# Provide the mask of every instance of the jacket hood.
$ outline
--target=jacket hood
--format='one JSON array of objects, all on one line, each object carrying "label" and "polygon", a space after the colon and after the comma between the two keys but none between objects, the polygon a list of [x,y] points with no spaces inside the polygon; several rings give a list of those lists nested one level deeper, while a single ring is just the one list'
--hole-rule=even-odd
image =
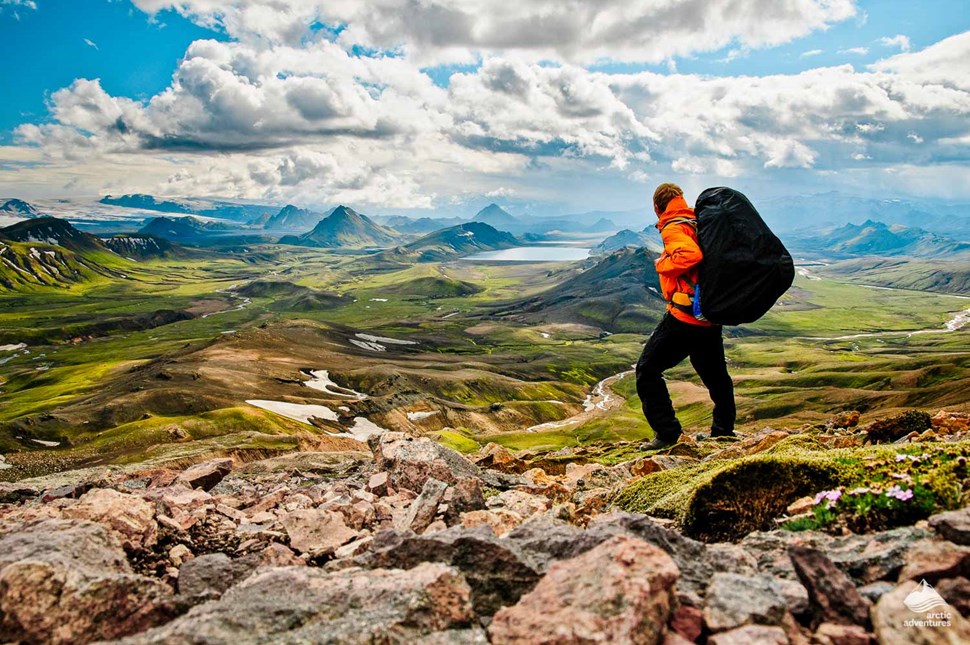
[{"label": "jacket hood", "polygon": [[665,210],[660,216],[656,225],[657,229],[661,229],[674,218],[689,218],[694,219],[695,217],[693,209],[689,207],[683,196],[678,196],[670,200]]}]

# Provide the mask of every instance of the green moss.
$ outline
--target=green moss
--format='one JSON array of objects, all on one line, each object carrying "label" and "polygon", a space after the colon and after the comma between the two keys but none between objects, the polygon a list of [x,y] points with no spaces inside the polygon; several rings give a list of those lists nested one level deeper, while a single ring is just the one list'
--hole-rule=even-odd
[{"label": "green moss", "polygon": [[838,468],[817,458],[785,455],[767,455],[730,460],[720,463],[702,463],[648,475],[624,489],[613,502],[625,510],[650,514],[677,520],[687,535],[704,540],[736,539],[751,531],[770,528],[772,520],[783,512],[787,505],[798,498],[834,484],[838,477]]},{"label": "green moss", "polygon": [[466,436],[457,431],[447,430],[443,430],[436,433],[436,437],[439,443],[445,446],[466,454],[476,452],[480,449],[480,444],[473,439]]}]

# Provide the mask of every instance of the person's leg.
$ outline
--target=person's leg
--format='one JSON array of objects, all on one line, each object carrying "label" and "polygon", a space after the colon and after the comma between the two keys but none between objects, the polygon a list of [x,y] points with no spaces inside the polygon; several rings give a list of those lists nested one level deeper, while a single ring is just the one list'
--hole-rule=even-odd
[{"label": "person's leg", "polygon": [[684,325],[668,314],[666,314],[647,342],[641,356],[636,365],[636,385],[645,418],[659,439],[670,441],[676,440],[681,432],[681,426],[676,416],[663,376],[663,372],[681,362],[689,354],[689,348],[684,342],[679,327]]},{"label": "person's leg", "polygon": [[733,383],[727,369],[720,326],[709,328],[698,328],[695,334],[696,338],[691,343],[690,359],[692,365],[706,387],[714,404],[712,436],[733,435],[736,413]]}]

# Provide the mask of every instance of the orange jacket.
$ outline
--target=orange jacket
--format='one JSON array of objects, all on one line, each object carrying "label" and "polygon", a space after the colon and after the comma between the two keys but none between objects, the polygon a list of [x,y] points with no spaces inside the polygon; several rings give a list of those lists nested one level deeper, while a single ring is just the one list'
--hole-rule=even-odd
[{"label": "orange jacket", "polygon": [[694,292],[691,284],[696,284],[698,273],[698,265],[704,256],[697,242],[696,228],[690,224],[679,222],[670,223],[675,219],[696,219],[693,211],[681,195],[671,200],[661,215],[656,226],[660,230],[664,245],[663,253],[655,263],[663,296],[668,303],[667,309],[674,317],[683,322],[700,326],[713,326],[710,322],[700,320],[670,304],[673,294],[679,292],[693,296]]}]

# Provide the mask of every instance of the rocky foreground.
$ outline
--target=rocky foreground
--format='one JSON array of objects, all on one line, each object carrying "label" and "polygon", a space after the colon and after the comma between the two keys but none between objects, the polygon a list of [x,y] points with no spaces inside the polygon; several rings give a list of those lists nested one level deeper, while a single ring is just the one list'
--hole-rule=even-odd
[{"label": "rocky foreground", "polygon": [[[32,643],[122,642],[127,643],[654,643],[769,644],[970,643],[970,507],[939,513],[912,525],[873,532],[757,530],[733,542],[702,542],[683,536],[676,521],[614,510],[617,492],[687,459],[693,468],[707,460],[690,441],[668,454],[611,465],[545,458],[528,462],[492,444],[471,460],[428,439],[387,432],[361,452],[293,453],[246,464],[222,457],[181,470],[122,468],[81,471],[0,486],[0,641]],[[775,448],[786,436],[769,428],[719,450],[735,458]],[[925,579],[948,604],[915,613],[903,602]],[[797,517],[798,503],[785,516]]]}]

